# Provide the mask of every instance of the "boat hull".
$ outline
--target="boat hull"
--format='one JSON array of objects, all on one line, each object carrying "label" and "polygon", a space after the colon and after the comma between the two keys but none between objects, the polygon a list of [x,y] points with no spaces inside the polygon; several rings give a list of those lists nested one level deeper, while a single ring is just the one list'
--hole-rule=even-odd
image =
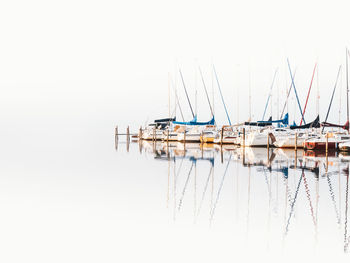
[{"label": "boat hull", "polygon": [[[304,148],[308,150],[326,150],[327,146],[327,142],[323,141],[316,142],[312,141],[308,141],[304,142]],[[328,150],[334,150],[338,148],[338,144],[340,143],[334,142],[328,142]]]}]

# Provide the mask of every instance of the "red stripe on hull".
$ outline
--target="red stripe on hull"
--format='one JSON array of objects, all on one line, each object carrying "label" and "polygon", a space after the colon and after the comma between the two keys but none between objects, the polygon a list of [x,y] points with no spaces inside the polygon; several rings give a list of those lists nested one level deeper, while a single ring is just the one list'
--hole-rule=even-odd
[{"label": "red stripe on hull", "polygon": [[[326,142],[305,142],[305,148],[309,150],[325,150],[326,148]],[[335,150],[337,148],[338,144],[339,143],[332,142],[328,142],[328,149],[331,150]]]}]

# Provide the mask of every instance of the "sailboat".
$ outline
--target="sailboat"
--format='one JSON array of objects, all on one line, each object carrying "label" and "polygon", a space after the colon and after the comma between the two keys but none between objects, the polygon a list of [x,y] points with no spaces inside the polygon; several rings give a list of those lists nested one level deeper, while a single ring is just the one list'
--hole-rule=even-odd
[{"label": "sailboat", "polygon": [[334,96],[338,81],[341,69],[341,64],[339,67],[337,76],[335,84],[333,90],[327,113],[325,120],[322,124],[321,122],[322,129],[322,133],[316,137],[309,139],[305,140],[304,144],[304,148],[308,149],[309,150],[334,150],[338,149],[339,144],[345,141],[350,140],[350,136],[348,134],[340,133],[332,133],[334,132],[323,134],[323,132],[325,127],[341,127],[348,130],[349,126],[348,122],[343,126],[337,125],[327,122],[330,111]]}]

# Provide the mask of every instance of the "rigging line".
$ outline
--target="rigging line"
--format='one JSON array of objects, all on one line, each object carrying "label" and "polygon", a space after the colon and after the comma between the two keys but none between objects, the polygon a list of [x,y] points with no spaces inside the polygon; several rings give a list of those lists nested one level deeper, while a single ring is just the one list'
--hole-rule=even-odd
[{"label": "rigging line", "polygon": [[182,157],[180,164],[180,165],[176,174],[175,181],[176,182],[178,177],[180,173],[180,172],[183,162],[184,159]]},{"label": "rigging line", "polygon": [[303,174],[303,180],[306,193],[309,203],[312,219],[315,227],[316,229],[316,219],[314,213],[314,211],[311,198],[310,192],[307,181],[305,174]]},{"label": "rigging line", "polygon": [[288,179],[286,178],[284,178],[284,183],[286,187],[288,201],[290,206],[292,205],[292,202],[291,191],[288,185]]},{"label": "rigging line", "polygon": [[[325,122],[327,122],[330,110],[334,96],[338,81],[341,69],[342,66],[340,64],[338,71],[336,80],[333,90],[330,103],[328,109],[326,117]],[[322,130],[322,134],[323,133],[325,126],[323,126]]]},{"label": "rigging line", "polygon": [[174,90],[177,103],[178,107],[179,107],[181,116],[183,121],[185,121],[184,118],[184,117],[181,106],[180,107],[179,99],[177,93],[176,87],[173,81],[173,79],[171,79],[171,82],[173,89]]},{"label": "rigging line", "polygon": [[[291,82],[287,96],[286,100],[284,104],[280,119],[284,118],[283,117],[284,111],[286,107],[288,100],[292,87],[292,82]],[[295,68],[293,75],[293,79],[295,78],[296,70]]]},{"label": "rigging line", "polygon": [[187,99],[188,102],[190,107],[193,118],[195,118],[195,117],[191,104],[186,88],[182,73],[180,69],[179,68],[179,72],[181,77],[182,82],[185,92]]},{"label": "rigging line", "polygon": [[266,112],[269,102],[270,98],[272,94],[272,91],[276,76],[277,72],[278,72],[278,68],[275,69],[277,70],[275,70],[272,82],[269,93],[267,101],[265,107],[262,119],[263,122]]},{"label": "rigging line", "polygon": [[299,99],[295,85],[294,80],[292,76],[292,73],[288,57],[287,59],[288,66],[290,74],[290,75],[292,79],[292,85],[294,89],[295,93],[299,108],[300,112],[301,116],[302,114],[302,119],[305,125],[306,123],[304,117],[302,113],[301,107]]},{"label": "rigging line", "polygon": [[291,209],[288,220],[287,221],[285,233],[285,237],[288,233],[289,227],[291,217],[293,213],[294,209],[294,208],[298,194],[300,187],[301,182],[303,173],[304,173],[304,169],[303,168],[298,184],[295,194],[293,202],[291,206]]},{"label": "rigging line", "polygon": [[232,154],[230,154],[230,158],[229,159],[223,176],[221,181],[219,189],[217,195],[214,205],[211,212],[210,222],[212,221],[215,211],[219,198],[222,188],[225,177],[231,160]]},{"label": "rigging line", "polygon": [[213,69],[216,79],[217,84],[220,92],[221,98],[223,103],[227,118],[228,118],[229,123],[230,127],[232,125],[230,119],[226,106],[224,100],[221,89],[218,78],[215,67],[213,64]]},{"label": "rigging line", "polygon": [[[306,100],[303,112],[303,116],[301,117],[304,117],[305,112],[307,105],[311,89],[313,82],[314,77],[316,68],[317,67],[317,63],[316,62],[313,70],[313,72],[311,82],[309,88]],[[300,125],[302,125],[302,120],[301,118],[299,126]]]},{"label": "rigging line", "polygon": [[183,200],[185,193],[188,183],[191,173],[192,169],[194,165],[194,162],[192,162],[192,164],[186,180],[184,188],[182,192],[182,195],[179,202],[178,210],[180,210]]},{"label": "rigging line", "polygon": [[265,181],[267,185],[269,197],[270,200],[271,198],[271,193],[270,186],[267,176],[265,169],[263,168],[264,175],[265,177]]},{"label": "rigging line", "polygon": [[198,66],[201,77],[203,85],[206,95],[210,109],[212,116],[214,116],[214,114],[210,101],[209,97],[205,83],[203,75],[200,66],[199,68]]},{"label": "rigging line", "polygon": [[340,218],[336,203],[335,198],[335,196],[333,188],[331,184],[331,181],[329,176],[327,173],[327,181],[329,186],[329,190],[331,195],[332,202],[336,213],[337,220],[337,224],[340,225]]},{"label": "rigging line", "polygon": [[207,178],[206,184],[202,194],[202,196],[199,208],[197,214],[197,216],[199,216],[202,205],[204,200],[205,194],[206,193],[210,178],[213,168],[213,166],[211,166],[209,174]]}]

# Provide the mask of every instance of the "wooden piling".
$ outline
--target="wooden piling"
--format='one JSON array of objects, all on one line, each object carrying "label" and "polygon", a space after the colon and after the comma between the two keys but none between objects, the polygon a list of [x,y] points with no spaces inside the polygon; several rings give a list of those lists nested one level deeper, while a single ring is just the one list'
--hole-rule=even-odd
[{"label": "wooden piling", "polygon": [[118,149],[118,126],[116,126],[115,131],[115,147],[117,151]]},{"label": "wooden piling", "polygon": [[220,153],[221,159],[221,163],[223,163],[223,148],[221,143],[220,148]]},{"label": "wooden piling", "polygon": [[127,137],[127,142],[129,142],[130,138],[130,130],[128,125],[127,127],[126,135]]},{"label": "wooden piling", "polygon": [[167,129],[167,140],[166,145],[167,155],[168,159],[170,157],[169,150],[169,129]]},{"label": "wooden piling", "polygon": [[152,137],[154,143],[156,139],[156,130],[157,129],[153,128],[153,136]]},{"label": "wooden piling", "polygon": [[243,128],[243,147],[245,147],[245,134],[246,136],[245,132],[245,128]]},{"label": "wooden piling", "polygon": [[326,153],[328,153],[328,131],[326,134]]},{"label": "wooden piling", "polygon": [[140,126],[139,133],[139,140],[143,139],[142,138],[142,126]]},{"label": "wooden piling", "polygon": [[116,126],[115,131],[115,139],[118,140],[118,126]]},{"label": "wooden piling", "polygon": [[222,146],[223,142],[223,135],[224,129],[222,126],[221,131],[221,139],[220,143]]},{"label": "wooden piling", "polygon": [[267,139],[267,149],[269,152],[270,141],[269,143],[270,139],[269,141],[270,137],[269,139],[269,134],[268,132]]},{"label": "wooden piling", "polygon": [[297,151],[297,131],[295,134],[295,151]]}]

